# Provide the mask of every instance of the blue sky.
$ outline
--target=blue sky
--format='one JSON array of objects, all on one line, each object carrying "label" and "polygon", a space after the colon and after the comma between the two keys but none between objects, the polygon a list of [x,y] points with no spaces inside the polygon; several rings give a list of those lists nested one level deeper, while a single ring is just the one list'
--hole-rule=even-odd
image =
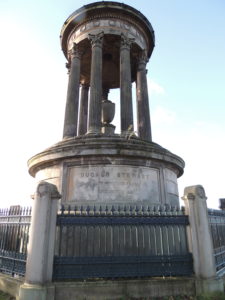
[{"label": "blue sky", "polygon": [[[150,21],[155,31],[156,45],[148,65],[149,93],[153,136],[153,140],[183,158],[186,162],[185,173],[178,181],[181,197],[185,186],[199,184],[204,185],[210,207],[218,207],[218,197],[225,197],[224,171],[225,167],[224,149],[225,121],[224,117],[225,107],[225,0],[188,0],[145,0],[133,1],[123,1],[141,11]],[[67,72],[65,68],[65,59],[60,49],[59,36],[61,28],[66,18],[75,10],[92,1],[52,0],[0,0],[0,29],[1,43],[0,52],[1,108],[0,113],[2,170],[1,175],[1,206],[14,203],[30,204],[29,196],[35,190],[35,180],[28,175],[26,161],[32,156],[62,139],[62,133],[67,83]],[[112,93],[112,97],[118,97]]]}]

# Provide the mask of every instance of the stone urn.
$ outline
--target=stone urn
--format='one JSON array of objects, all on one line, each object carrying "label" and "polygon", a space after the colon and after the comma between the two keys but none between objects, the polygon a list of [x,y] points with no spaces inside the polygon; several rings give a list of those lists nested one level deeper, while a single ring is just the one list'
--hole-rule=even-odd
[{"label": "stone urn", "polygon": [[115,103],[114,103],[109,100],[103,100],[102,103],[102,123],[105,124],[110,124],[112,121],[115,115]]}]

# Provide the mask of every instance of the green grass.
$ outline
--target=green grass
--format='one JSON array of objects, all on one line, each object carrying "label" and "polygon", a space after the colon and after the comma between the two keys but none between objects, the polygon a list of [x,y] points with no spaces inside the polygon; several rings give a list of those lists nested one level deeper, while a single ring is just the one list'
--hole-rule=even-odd
[{"label": "green grass", "polygon": [[211,292],[213,293],[204,294],[196,296],[179,296],[161,297],[155,299],[157,300],[225,300],[225,294],[221,292]]},{"label": "green grass", "polygon": [[[165,297],[149,298],[141,298],[137,300],[154,300],[152,299],[159,300],[225,300],[225,294],[221,292],[216,292],[208,294],[204,294],[197,296],[169,296]],[[15,300],[15,298],[5,293],[0,291],[0,300]],[[128,300],[129,298],[125,297],[126,298],[122,298],[119,300]],[[135,298],[130,298],[131,299],[137,299]]]},{"label": "green grass", "polygon": [[148,297],[136,298],[122,297],[120,300],[158,300],[225,300],[225,294],[221,292],[211,292],[213,293],[204,294],[197,296],[188,296],[184,295],[178,296],[173,296],[155,297]]},{"label": "green grass", "polygon": [[5,293],[0,291],[0,300],[15,300],[15,298],[7,294],[5,294]]},{"label": "green grass", "polygon": [[199,296],[198,295],[196,299],[199,300],[225,300],[225,294],[221,292],[213,292],[215,293],[205,294]]},{"label": "green grass", "polygon": [[221,292],[211,292],[213,293],[204,294],[196,296],[179,296],[161,297],[155,298],[155,300],[225,300],[225,294]]}]

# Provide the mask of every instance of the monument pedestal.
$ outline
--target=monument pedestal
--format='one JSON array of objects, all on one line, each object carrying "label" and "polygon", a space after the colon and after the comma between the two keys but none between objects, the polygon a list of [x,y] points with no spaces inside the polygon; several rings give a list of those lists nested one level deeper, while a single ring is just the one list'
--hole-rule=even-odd
[{"label": "monument pedestal", "polygon": [[177,184],[177,177],[181,176],[183,172],[184,164],[183,160],[157,144],[152,142],[147,142],[135,137],[128,139],[115,135],[110,137],[102,135],[97,136],[89,136],[66,139],[60,142],[31,158],[28,163],[30,174],[35,177],[38,181],[43,180],[55,184],[62,195],[62,204],[79,205],[155,205],[164,205],[179,206],[179,200]]}]

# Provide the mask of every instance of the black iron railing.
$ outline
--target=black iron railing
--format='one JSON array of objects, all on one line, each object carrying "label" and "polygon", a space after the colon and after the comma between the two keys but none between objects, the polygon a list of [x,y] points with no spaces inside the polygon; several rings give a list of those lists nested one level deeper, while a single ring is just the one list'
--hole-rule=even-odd
[{"label": "black iron railing", "polygon": [[22,208],[19,206],[15,206],[8,209],[1,209],[0,212],[0,272],[12,275],[16,274],[24,277],[25,271],[26,260],[27,252],[27,247],[29,235],[29,230],[31,219],[31,208]]},{"label": "black iron railing", "polygon": [[184,215],[182,210],[167,207],[163,208],[137,207],[128,206],[120,207],[103,207],[76,207],[72,210],[70,207],[67,209],[63,208],[57,217],[57,227],[56,250],[54,262],[54,269],[53,276],[55,280],[79,278],[108,278],[131,277],[162,276],[185,276],[193,274],[192,263],[192,257],[188,250],[186,232],[186,227],[188,224],[188,217]]},{"label": "black iron railing", "polygon": [[222,210],[208,209],[209,223],[210,223],[212,238],[213,243],[215,260],[216,264],[216,268],[217,272],[222,272],[225,267],[225,211]]}]

